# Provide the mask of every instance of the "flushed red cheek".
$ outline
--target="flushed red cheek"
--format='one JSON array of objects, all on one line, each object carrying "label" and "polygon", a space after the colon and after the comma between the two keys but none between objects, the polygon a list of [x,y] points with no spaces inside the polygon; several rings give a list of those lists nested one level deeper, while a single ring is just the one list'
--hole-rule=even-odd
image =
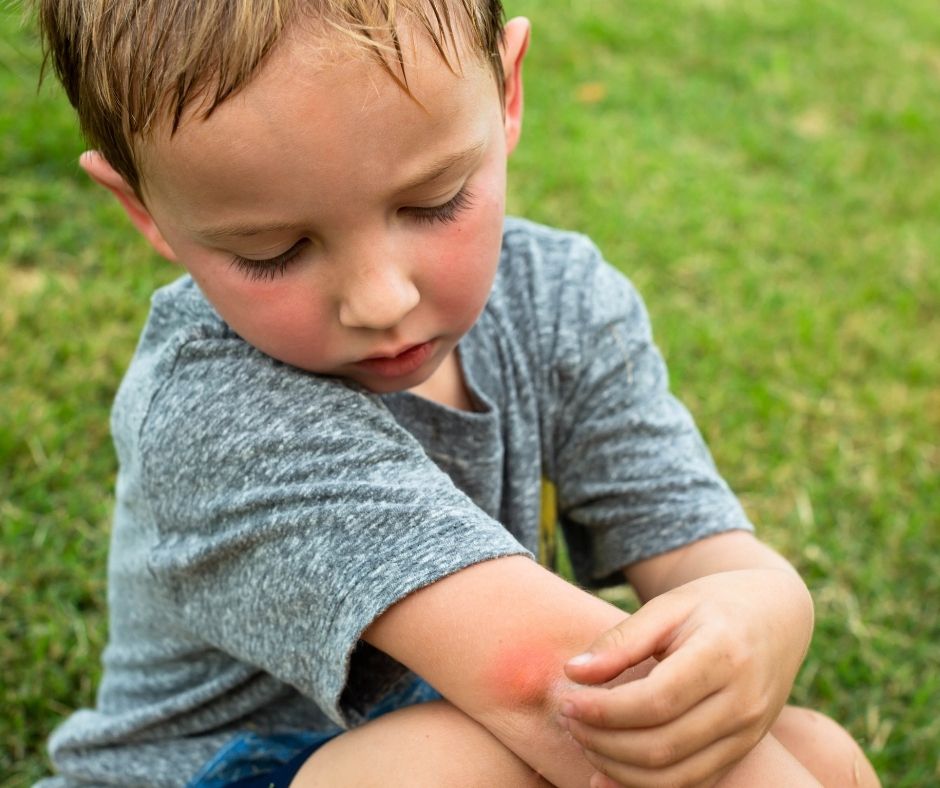
[{"label": "flushed red cheek", "polygon": [[447,250],[443,250],[438,262],[434,284],[434,298],[441,307],[456,314],[460,314],[470,308],[481,308],[489,295],[499,258],[499,243],[493,244],[479,244],[472,247],[454,247],[460,250],[459,254],[449,254]]},{"label": "flushed red cheek", "polygon": [[214,302],[221,315],[241,337],[267,354],[283,362],[314,371],[327,371],[317,368],[329,362],[330,354],[323,351],[329,344],[331,326],[327,308],[317,300],[316,294],[297,287],[292,288],[283,283],[231,290],[220,295]]}]

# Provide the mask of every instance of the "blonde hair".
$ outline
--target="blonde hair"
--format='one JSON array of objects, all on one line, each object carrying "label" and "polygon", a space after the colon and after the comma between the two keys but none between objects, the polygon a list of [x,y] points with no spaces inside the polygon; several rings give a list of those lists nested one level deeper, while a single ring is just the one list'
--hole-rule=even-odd
[{"label": "blonde hair", "polygon": [[171,134],[175,132],[188,109],[204,119],[247,83],[279,41],[285,30],[299,20],[314,20],[340,32],[372,54],[401,88],[410,94],[397,27],[405,15],[427,35],[448,69],[460,69],[460,45],[480,55],[491,65],[502,97],[503,78],[499,48],[502,39],[503,11],[500,0],[36,0],[45,50],[45,65],[51,63],[77,113],[87,143],[99,151],[141,197],[141,177],[134,144],[168,121]]}]

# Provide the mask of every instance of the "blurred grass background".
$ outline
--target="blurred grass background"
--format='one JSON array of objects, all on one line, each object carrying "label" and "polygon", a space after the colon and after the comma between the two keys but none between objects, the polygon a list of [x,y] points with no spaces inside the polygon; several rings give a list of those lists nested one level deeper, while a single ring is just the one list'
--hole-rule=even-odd
[{"label": "blurred grass background", "polygon": [[[816,600],[818,630],[793,698],[837,717],[863,743],[887,787],[940,785],[940,351],[940,19],[935,0],[833,2],[829,0],[508,0],[508,11],[531,17],[535,30],[527,66],[525,135],[511,166],[510,209],[515,213],[588,233],[644,292],[679,395],[693,409],[719,464],[767,540],[788,556],[806,576]],[[39,45],[16,5],[0,9],[0,701],[0,786],[24,786],[47,771],[43,743],[51,728],[74,708],[92,704],[106,632],[104,575],[115,465],[107,427],[110,402],[135,343],[153,288],[177,276],[135,236],[116,206],[84,180],[75,162],[82,147],[68,104],[52,81],[37,93]]]}]

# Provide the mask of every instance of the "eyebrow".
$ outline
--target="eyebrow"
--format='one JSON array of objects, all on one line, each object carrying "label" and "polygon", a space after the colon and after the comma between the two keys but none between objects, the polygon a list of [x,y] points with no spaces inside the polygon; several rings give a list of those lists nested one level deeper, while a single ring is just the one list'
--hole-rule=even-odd
[{"label": "eyebrow", "polygon": [[222,240],[235,237],[249,237],[281,231],[294,229],[296,225],[285,222],[273,222],[258,225],[238,223],[227,224],[196,230],[197,234],[209,240]]},{"label": "eyebrow", "polygon": [[[456,167],[469,165],[479,157],[485,149],[485,142],[479,141],[462,150],[448,154],[420,171],[397,190],[401,193],[412,191],[443,176]],[[260,224],[253,224],[236,222],[196,230],[197,234],[209,240],[221,240],[239,237],[250,237],[264,234],[296,229],[296,225],[288,222],[275,222]]]},{"label": "eyebrow", "polygon": [[463,150],[449,154],[427,167],[400,188],[401,192],[411,191],[425,184],[433,181],[441,177],[451,170],[459,165],[466,165],[477,159],[484,151],[486,144],[482,141],[478,141]]}]

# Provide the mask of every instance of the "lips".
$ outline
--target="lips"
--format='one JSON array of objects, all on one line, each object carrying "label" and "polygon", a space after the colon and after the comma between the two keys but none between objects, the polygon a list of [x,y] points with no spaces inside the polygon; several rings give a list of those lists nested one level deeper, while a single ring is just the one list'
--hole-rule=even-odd
[{"label": "lips", "polygon": [[408,347],[395,355],[370,357],[356,363],[356,366],[365,371],[383,378],[393,378],[406,376],[414,372],[428,360],[434,348],[434,342],[430,341]]}]

